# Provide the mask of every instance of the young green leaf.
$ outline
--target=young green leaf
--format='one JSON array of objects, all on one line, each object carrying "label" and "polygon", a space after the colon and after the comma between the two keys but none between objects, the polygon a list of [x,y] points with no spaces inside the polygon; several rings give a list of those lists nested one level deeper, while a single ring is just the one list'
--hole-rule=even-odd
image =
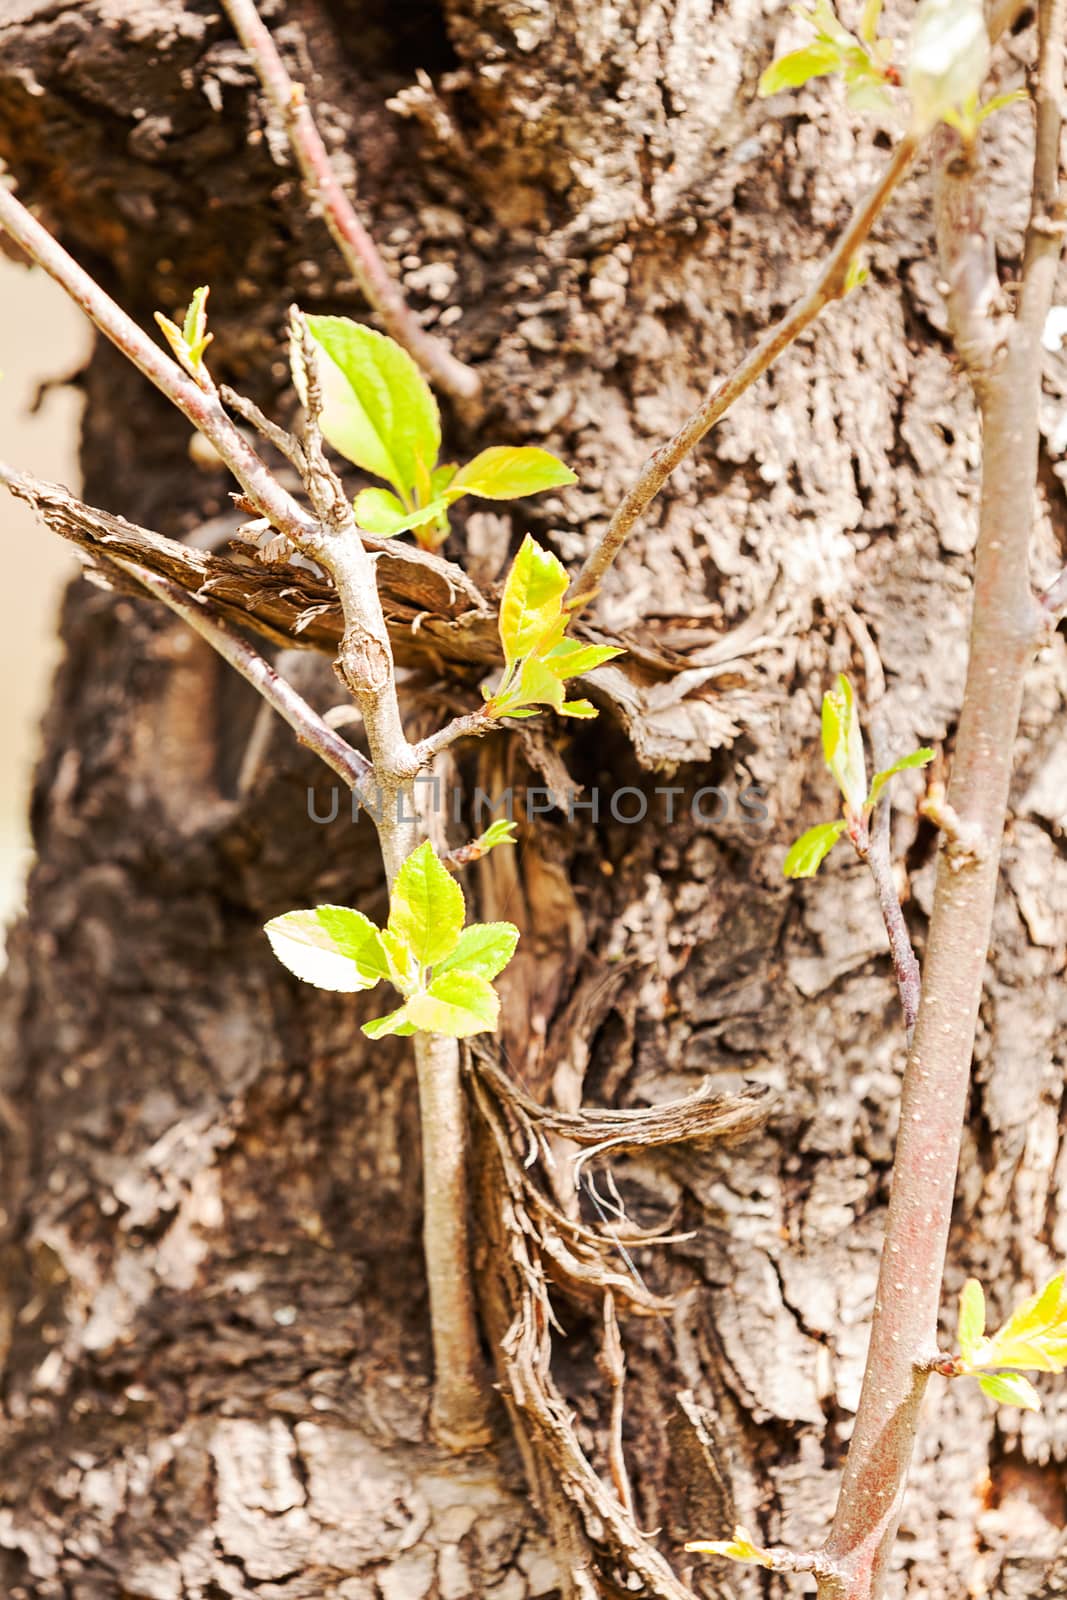
[{"label": "young green leaf", "polygon": [[504,844],[514,844],[516,824],[513,820],[497,819],[490,826],[475,842],[481,854],[485,854],[490,850]]},{"label": "young green leaf", "polygon": [[464,924],[465,904],[462,889],[437,857],[430,841],[425,841],[404,862],[397,875],[391,895],[388,931],[408,944],[419,964],[432,966],[450,954],[458,942]]},{"label": "young green leaf", "polygon": [[978,93],[988,69],[990,46],[982,0],[921,0],[916,10],[910,38],[906,82],[912,105],[913,128],[920,134],[972,102],[976,107]]},{"label": "young green leaf", "polygon": [[1052,1278],[1040,1292],[1028,1298],[1014,1311],[1005,1324],[985,1341],[974,1364],[987,1368],[1017,1366],[1033,1370],[1061,1373],[1067,1365],[1067,1298],[1064,1273]]},{"label": "young green leaf", "polygon": [[265,930],[275,955],[296,976],[321,988],[341,992],[357,992],[373,988],[381,979],[390,977],[389,965],[377,928],[360,912],[345,907],[325,906],[312,909],[292,911],[268,921]]},{"label": "young green leaf", "polygon": [[841,65],[841,51],[834,46],[818,39],[806,46],[789,52],[772,62],[764,71],[759,80],[757,91],[759,98],[769,98],[788,89],[800,87],[811,79],[837,72]]},{"label": "young green leaf", "polygon": [[933,749],[922,747],[901,758],[889,767],[874,774],[866,804],[872,808],[877,802],[882,792],[893,776],[902,771],[926,766],[934,757]]},{"label": "young green leaf", "polygon": [[552,454],[538,447],[515,447],[497,446],[483,450],[457,472],[450,482],[450,489],[457,493],[471,493],[488,499],[511,499],[523,497],[577,482],[577,476]]},{"label": "young green leaf", "polygon": [[596,707],[588,699],[577,699],[579,700],[564,701],[557,709],[561,715],[582,719],[588,719],[595,718],[598,714]]},{"label": "young green leaf", "polygon": [[364,1035],[372,1039],[377,1039],[388,1035],[409,1036],[418,1031],[416,1024],[410,1020],[406,1004],[392,1012],[363,1024],[361,1030]]},{"label": "young green leaf", "polygon": [[862,813],[867,797],[866,771],[863,742],[854,694],[850,681],[845,675],[839,673],[834,689],[824,694],[822,708],[822,739],[825,760],[837,783],[850,813],[858,817]]},{"label": "young green leaf", "polygon": [[185,314],[181,328],[160,312],[155,313],[155,319],[181,366],[199,382],[205,374],[203,355],[214,335],[206,331],[206,303],[209,292],[209,286],[201,286],[195,290]]},{"label": "young green leaf", "polygon": [[832,849],[846,827],[843,819],[814,826],[797,839],[788,852],[783,865],[783,873],[787,878],[796,879],[812,877],[818,870],[822,862]]},{"label": "young green leaf", "polygon": [[570,582],[566,570],[554,555],[540,548],[531,536],[527,534],[510,570],[502,599],[499,620],[499,631],[506,661],[510,663],[528,655],[561,617],[563,597]]},{"label": "young green leaf", "polygon": [[737,1524],[731,1539],[726,1541],[694,1541],[685,1543],[686,1552],[711,1554],[737,1562],[753,1564],[773,1571],[775,1563],[769,1551],[757,1545],[742,1525]]},{"label": "young green leaf", "polygon": [[558,677],[562,679],[584,674],[614,658],[624,654],[622,648],[583,643],[577,639],[563,638],[542,656],[543,663]]},{"label": "young green leaf", "polygon": [[1040,1397],[1029,1381],[1020,1374],[1011,1372],[994,1374],[984,1374],[979,1379],[979,1385],[983,1392],[998,1404],[1014,1406],[1026,1410],[1040,1410]]},{"label": "young green leaf", "polygon": [[507,966],[515,952],[519,937],[518,929],[508,921],[482,924],[472,924],[464,929],[453,951],[434,968],[434,980],[456,969],[474,973],[485,980],[492,980]]},{"label": "young green leaf", "polygon": [[960,1298],[958,1320],[957,1337],[961,1355],[965,1361],[972,1360],[982,1344],[985,1330],[986,1313],[984,1292],[978,1280],[971,1278],[966,1282]]},{"label": "young green leaf", "polygon": [[500,1000],[490,981],[472,971],[452,970],[435,977],[426,990],[417,992],[409,999],[405,1008],[409,1020],[424,1031],[459,1037],[496,1029],[499,1017]]},{"label": "young green leaf", "polygon": [[446,497],[440,497],[414,510],[407,509],[397,497],[387,490],[369,487],[355,496],[354,511],[357,523],[366,532],[382,537],[389,537],[419,527],[447,510],[452,501]]},{"label": "young green leaf", "polygon": [[[346,317],[309,315],[306,320],[313,339],[322,353],[319,364],[324,403],[322,426],[324,436],[342,455],[364,470],[389,482],[403,501],[413,495],[420,474],[433,470],[442,441],[437,403],[412,358],[396,341]],[[293,350],[293,376],[303,399],[307,394],[298,350]]]}]

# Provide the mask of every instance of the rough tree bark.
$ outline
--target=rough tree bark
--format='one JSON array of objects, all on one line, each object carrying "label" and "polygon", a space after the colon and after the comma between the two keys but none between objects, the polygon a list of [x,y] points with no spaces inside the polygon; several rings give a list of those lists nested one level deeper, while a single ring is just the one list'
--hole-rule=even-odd
[{"label": "rough tree bark", "polygon": [[[420,1251],[413,1068],[406,1048],[363,1043],[356,1002],[297,988],[269,955],[262,921],[314,897],[382,909],[371,825],[308,820],[308,784],[327,813],[329,780],[199,641],[149,605],[79,585],[66,603],[65,644],[33,802],[38,850],[27,919],[11,935],[0,1060],[0,1584],[12,1600],[213,1597],[523,1600],[570,1593],[502,1415],[495,1449],[457,1462],[428,1444],[429,1342]],[[823,1539],[858,1388],[877,1266],[904,1047],[892,971],[866,874],[843,859],[811,886],[781,882],[783,846],[833,804],[813,733],[829,672],[847,669],[878,708],[893,753],[952,738],[962,681],[977,482],[975,409],[951,361],[936,280],[928,176],[920,166],[875,232],[871,278],[738,405],[636,532],[599,600],[601,618],[647,654],[654,687],[632,721],[496,739],[454,758],[466,790],[560,780],[601,787],[603,814],[548,812],[471,878],[480,913],[518,921],[525,941],[504,983],[507,1067],[539,1101],[636,1105],[749,1080],[776,1092],[769,1125],[742,1145],[621,1158],[612,1165],[635,1222],[675,1221],[688,1240],[635,1253],[650,1290],[675,1297],[670,1314],[621,1320],[627,1370],[622,1438],[639,1521],[697,1596],[800,1593],[805,1584],[682,1557],[686,1537],[725,1535],[736,1517],[799,1549]],[[494,441],[543,441],[579,469],[582,485],[555,503],[467,516],[456,549],[484,585],[528,527],[576,566],[645,455],[802,284],[884,153],[829,93],[799,94],[780,118],[753,99],[781,19],[750,0],[525,0],[298,0],[264,10],[299,61],[339,148],[357,157],[362,204],[415,302],[484,378]],[[292,169],[229,32],[210,0],[10,0],[0,7],[0,152],[55,230],[143,323],[210,281],[217,372],[271,407],[281,404],[283,307],[361,311],[319,224],[305,221]],[[998,1302],[1067,1254],[1063,1081],[1067,926],[1063,638],[1055,639],[1030,678],[950,1257],[949,1291],[975,1273]],[[1065,1594],[1067,1391],[1049,1384],[1042,1414],[994,1413],[975,1387],[933,1384],[904,1519],[892,1596]],[[225,479],[189,453],[188,428],[103,346],[84,373],[86,499],[192,540],[228,510]],[[556,1373],[591,1461],[610,1480],[612,1389],[601,1354],[602,1309],[557,1293]],[[1014,108],[992,131],[1004,260],[1017,256],[1024,216],[1028,111]],[[908,918],[921,948],[936,844],[906,779],[895,794],[894,844],[909,877]],[[1061,461],[1067,357],[1047,384],[1042,552],[1051,578],[1067,536]],[[421,674],[404,691],[430,725],[465,686]],[[322,708],[338,697],[323,661],[298,655],[292,668]],[[644,826],[614,819],[606,796],[626,784],[650,798]],[[690,797],[716,783],[732,795],[726,818],[693,820]],[[752,781],[767,789],[768,823],[756,828],[736,797]],[[476,443],[453,414],[447,432],[457,453]],[[492,1234],[479,1240],[481,1281],[492,1281]],[[1023,28],[1005,62],[1029,59]]]}]

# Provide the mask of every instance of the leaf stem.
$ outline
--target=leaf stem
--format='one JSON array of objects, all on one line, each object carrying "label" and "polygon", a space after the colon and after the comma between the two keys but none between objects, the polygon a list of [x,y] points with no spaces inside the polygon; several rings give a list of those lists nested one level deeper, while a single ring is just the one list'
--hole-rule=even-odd
[{"label": "leaf stem", "polygon": [[421,326],[338,179],[307,101],[303,86],[292,79],[253,0],[221,0],[239,41],[248,53],[267,98],[284,125],[310,201],[317,205],[335,242],[368,303],[379,313],[389,333],[408,350],[434,385],[460,400],[474,401],[482,390],[479,374],[452,355],[445,345]]}]

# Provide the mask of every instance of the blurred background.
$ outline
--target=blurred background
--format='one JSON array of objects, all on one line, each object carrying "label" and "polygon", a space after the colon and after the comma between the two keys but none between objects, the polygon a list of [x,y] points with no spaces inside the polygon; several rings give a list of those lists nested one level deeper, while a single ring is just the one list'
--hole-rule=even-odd
[{"label": "blurred background", "polygon": [[[74,551],[40,525],[29,509],[0,488],[0,524],[5,582],[0,588],[0,838],[0,964],[6,930],[21,904],[30,851],[28,807],[31,780],[38,749],[38,723],[47,701],[52,674],[58,658],[57,615],[63,588],[79,567]],[[41,385],[72,376],[85,361],[90,345],[89,323],[44,273],[19,266],[0,254],[0,456],[13,466],[78,489],[77,448],[82,399],[76,389],[60,384],[46,389],[36,410],[32,409]]]}]

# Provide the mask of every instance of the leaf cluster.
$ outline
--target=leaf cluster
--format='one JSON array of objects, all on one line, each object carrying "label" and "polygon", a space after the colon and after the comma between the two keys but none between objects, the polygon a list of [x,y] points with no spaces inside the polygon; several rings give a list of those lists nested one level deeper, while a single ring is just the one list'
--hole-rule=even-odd
[{"label": "leaf cluster", "polygon": [[388,922],[382,929],[356,909],[330,905],[291,911],[269,921],[265,930],[276,956],[296,976],[323,989],[345,992],[369,991],[384,979],[404,996],[402,1006],[363,1025],[363,1033],[374,1039],[391,1033],[406,1036],[419,1031],[461,1037],[497,1028],[500,1001],[492,982],[512,959],[519,936],[514,924],[503,922],[465,925],[466,907],[462,890],[426,840],[403,863],[392,889]]},{"label": "leaf cluster", "polygon": [[857,34],[850,31],[841,22],[829,0],[812,0],[811,5],[794,5],[793,12],[811,26],[815,35],[811,42],[776,59],[761,75],[757,93],[766,98],[821,76],[840,75],[844,81],[849,105],[856,111],[886,113],[895,109],[890,86],[899,80],[892,67],[894,43],[877,35],[883,0],[865,0]]},{"label": "leaf cluster", "polygon": [[805,878],[813,876],[846,829],[858,843],[866,840],[871,815],[890,780],[901,771],[924,766],[934,757],[932,749],[925,747],[915,750],[874,775],[868,789],[864,744],[854,692],[849,679],[843,674],[838,676],[835,687],[824,695],[822,705],[822,741],[824,758],[843,797],[842,818],[818,824],[804,833],[793,845],[786,856],[783,871],[787,878]]},{"label": "leaf cluster", "polygon": [[986,1335],[986,1307],[983,1289],[976,1279],[967,1279],[960,1300],[957,1332],[960,1354],[955,1363],[957,1375],[976,1375],[983,1391],[998,1403],[1037,1411],[1041,1404],[1036,1390],[1018,1371],[997,1369],[1016,1368],[1061,1374],[1067,1366],[1067,1291],[1063,1272],[1053,1277],[1040,1291],[1022,1302],[996,1333]]},{"label": "leaf cluster", "polygon": [[[384,538],[412,530],[421,546],[435,550],[448,536],[448,509],[466,494],[492,500],[509,500],[576,483],[576,475],[551,453],[538,447],[493,446],[483,450],[463,466],[440,462],[441,424],[436,400],[411,356],[393,339],[346,317],[313,315],[305,319],[316,348],[323,406],[320,422],[324,437],[339,453],[366,472],[391,486],[364,489],[355,497],[354,510],[361,529]],[[307,386],[301,353],[294,343],[290,351],[294,383],[306,403]]]},{"label": "leaf cluster", "polygon": [[200,286],[194,292],[180,328],[175,323],[160,312],[155,313],[155,320],[162,331],[179,363],[189,375],[202,385],[207,377],[203,354],[214,336],[206,327],[207,318],[206,305],[210,286]]},{"label": "leaf cluster", "polygon": [[567,716],[590,718],[597,714],[589,700],[565,700],[566,680],[587,672],[624,652],[615,647],[586,644],[565,635],[570,616],[563,602],[570,581],[566,570],[552,553],[543,549],[527,534],[508,573],[500,609],[498,627],[505,658],[505,672],[496,690],[486,694],[486,713],[498,718],[525,718],[535,715],[540,706],[547,706]]}]

